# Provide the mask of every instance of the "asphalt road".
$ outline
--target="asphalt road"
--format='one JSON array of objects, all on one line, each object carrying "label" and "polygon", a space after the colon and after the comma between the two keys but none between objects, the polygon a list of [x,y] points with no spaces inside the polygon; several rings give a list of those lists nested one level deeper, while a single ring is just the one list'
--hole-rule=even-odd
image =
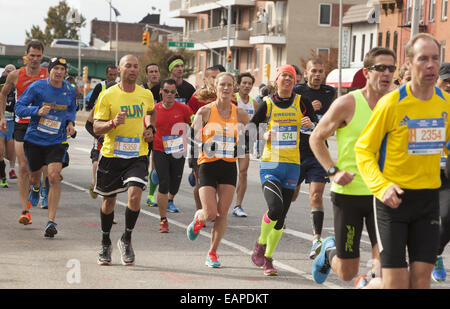
[{"label": "asphalt road", "polygon": [[[143,195],[140,215],[133,234],[133,245],[136,256],[135,266],[122,267],[116,243],[124,229],[124,216],[127,198],[125,193],[119,195],[115,213],[118,224],[114,225],[111,234],[113,244],[113,266],[97,266],[97,254],[100,248],[101,235],[99,212],[102,198],[92,199],[88,192],[92,174],[89,156],[92,140],[83,127],[77,125],[78,137],[70,142],[70,166],[63,170],[62,194],[57,214],[58,233],[53,240],[44,238],[44,227],[47,221],[47,211],[38,207],[31,209],[33,224],[26,226],[19,224],[20,207],[16,180],[11,180],[9,188],[0,190],[0,207],[1,211],[0,230],[0,289],[174,289],[179,291],[187,289],[239,289],[262,290],[334,289],[353,288],[353,282],[344,282],[332,273],[324,284],[315,284],[310,273],[312,262],[308,257],[312,238],[307,185],[303,185],[299,198],[291,207],[286,222],[287,227],[273,256],[278,273],[277,277],[265,277],[262,270],[252,265],[250,257],[254,243],[258,236],[262,216],[267,209],[260,187],[258,161],[252,159],[248,174],[248,188],[243,207],[249,215],[246,219],[231,216],[231,208],[228,218],[228,229],[217,253],[223,267],[218,269],[207,268],[204,263],[209,246],[212,223],[208,223],[196,241],[189,241],[186,236],[186,228],[192,220],[195,209],[192,188],[186,179],[190,171],[186,164],[183,180],[175,201],[181,212],[168,215],[170,232],[166,234],[159,233],[159,216],[157,208],[145,207],[146,191]],[[324,198],[325,216],[323,238],[333,234],[332,211],[328,184]],[[360,273],[369,273],[370,243],[365,231],[361,243],[361,254]],[[432,289],[450,288],[448,283],[432,283]],[[335,156],[335,143],[331,139],[330,146]],[[450,256],[445,252],[443,261],[450,261]],[[176,300],[183,301],[179,294]],[[220,301],[225,302],[225,295]]]}]

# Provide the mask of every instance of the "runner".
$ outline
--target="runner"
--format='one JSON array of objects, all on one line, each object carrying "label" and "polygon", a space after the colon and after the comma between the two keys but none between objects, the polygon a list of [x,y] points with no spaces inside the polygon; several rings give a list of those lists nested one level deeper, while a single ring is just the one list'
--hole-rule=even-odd
[{"label": "runner", "polygon": [[[6,103],[5,117],[7,122],[7,129],[4,133],[0,131],[0,175],[1,179],[0,183],[0,187],[7,188],[8,186],[8,182],[6,178],[6,165],[4,161],[5,155],[9,162],[10,165],[9,176],[10,179],[16,179],[17,177],[14,170],[16,158],[14,148],[13,132],[14,128],[14,109],[16,98],[15,87],[13,87],[7,96]],[[16,70],[15,66],[9,63],[6,67],[0,78],[0,92],[6,80],[8,74]]]},{"label": "runner", "polygon": [[[248,114],[250,118],[254,115],[259,105],[249,94],[252,90],[255,79],[249,72],[239,74],[237,78],[237,83],[239,90],[236,94],[237,106],[245,110]],[[244,154],[240,157],[238,157],[238,165],[239,173],[238,184],[236,190],[236,203],[233,209],[232,214],[237,217],[247,217],[247,213],[243,210],[242,205],[243,201],[247,188],[247,173],[250,161],[249,153],[249,149],[246,149]]]},{"label": "runner", "polygon": [[252,261],[256,266],[264,268],[264,275],[269,276],[277,275],[277,271],[273,264],[272,255],[282,235],[286,216],[289,209],[300,171],[299,134],[301,125],[312,128],[312,123],[309,117],[304,117],[300,109],[302,102],[308,100],[292,92],[296,81],[296,71],[291,65],[284,65],[279,68],[275,79],[276,93],[267,99],[260,106],[251,120],[257,127],[267,119],[267,130],[264,136],[266,143],[260,165],[260,176],[264,197],[268,206],[268,211],[263,215],[259,237],[254,246]]},{"label": "runner", "polygon": [[202,148],[198,161],[199,167],[199,193],[202,205],[202,209],[196,211],[194,219],[187,229],[187,238],[195,241],[206,221],[214,221],[209,251],[206,260],[206,266],[216,268],[221,266],[216,253],[221,240],[226,232],[228,211],[233,199],[237,178],[236,157],[239,126],[248,124],[248,114],[242,109],[235,106],[232,102],[235,81],[232,74],[225,72],[219,74],[214,81],[217,95],[217,100],[199,109],[194,118],[193,125],[196,136],[201,134]]},{"label": "runner", "polygon": [[157,198],[160,217],[160,232],[165,233],[169,232],[167,214],[168,201],[173,200],[179,188],[181,181],[185,162],[186,150],[186,137],[193,113],[189,106],[175,101],[176,91],[176,82],[172,79],[166,79],[161,82],[161,93],[162,101],[155,106],[156,116],[157,114],[155,127],[156,131],[153,144],[153,157],[155,164],[156,171],[159,180],[159,184]]},{"label": "runner", "polygon": [[[367,125],[355,145],[356,161],[361,175],[368,187],[377,199],[374,203],[375,219],[382,271],[383,288],[429,288],[433,266],[436,260],[439,244],[439,194],[438,190],[441,185],[440,174],[440,155],[445,143],[450,139],[450,127],[448,123],[450,95],[435,86],[440,63],[440,44],[430,34],[420,33],[412,38],[405,48],[407,64],[411,72],[412,81],[386,95],[380,100]],[[408,249],[409,264],[406,260],[406,249]]]},{"label": "runner", "polygon": [[[447,155],[445,153],[441,158],[441,180],[442,184],[439,190],[440,214],[439,250],[438,254],[432,274],[432,279],[437,282],[443,282],[446,278],[446,272],[444,266],[442,253],[450,240],[450,183],[449,179],[450,175],[445,175],[445,170],[450,170],[450,161],[447,166],[446,159]],[[445,62],[440,65],[439,76],[436,86],[445,91],[450,93],[450,63]]]},{"label": "runner", "polygon": [[94,88],[88,102],[86,106],[86,111],[88,111],[92,110],[95,106],[98,100],[99,95],[100,93],[108,88],[107,85],[116,81],[118,75],[117,73],[117,69],[115,65],[107,65],[105,75],[105,80],[97,84]]},{"label": "runner", "polygon": [[98,263],[102,265],[110,265],[112,248],[110,234],[113,222],[117,193],[128,191],[128,206],[125,212],[125,230],[118,242],[118,247],[121,253],[121,260],[123,265],[134,265],[135,257],[131,241],[131,235],[140,212],[140,200],[147,183],[148,161],[148,141],[153,139],[153,126],[155,118],[153,98],[152,93],[136,84],[139,71],[139,66],[137,57],[133,55],[126,55],[121,58],[118,70],[122,76],[120,82],[105,91],[97,105],[94,117],[94,133],[98,135],[104,135],[104,141],[101,151],[101,155],[98,165],[95,192],[103,196],[102,206],[100,214],[102,234],[102,248],[98,256]]},{"label": "runner", "polygon": [[41,170],[45,164],[48,168],[49,191],[48,200],[48,221],[45,227],[44,237],[54,237],[57,231],[55,219],[61,193],[60,180],[60,174],[65,159],[67,146],[63,144],[68,136],[75,135],[76,97],[75,89],[64,79],[67,72],[67,61],[60,57],[51,59],[48,69],[49,78],[33,82],[18,100],[15,107],[15,112],[18,117],[31,117],[24,139],[24,151],[28,161],[31,172],[30,176],[32,187],[30,198],[31,204],[37,204],[40,198],[39,189],[41,178]]},{"label": "runner", "polygon": [[[14,86],[16,89],[16,101],[32,83],[36,81],[47,77],[47,69],[40,66],[44,50],[43,44],[37,40],[33,40],[27,45],[26,54],[26,66],[12,72],[8,76],[0,94],[0,130],[4,132],[6,129],[7,122],[5,118],[6,97]],[[24,152],[24,138],[30,119],[29,117],[21,118],[16,115],[15,118],[13,137],[15,141],[15,151],[18,164],[18,183],[17,183],[21,205],[22,212],[19,218],[19,223],[26,225],[32,223],[31,216],[29,210],[29,195],[31,195],[30,188],[30,171],[27,159]],[[37,206],[38,200],[36,204],[30,203],[33,206]]]},{"label": "runner", "polygon": [[[318,283],[322,283],[326,280],[331,268],[343,281],[350,281],[358,274],[360,258],[360,239],[365,221],[372,247],[372,259],[379,261],[378,248],[376,244],[376,237],[372,205],[373,205],[373,197],[360,175],[356,163],[355,155],[352,150],[357,139],[366,125],[379,99],[388,92],[391,86],[395,67],[395,55],[391,50],[377,47],[372,49],[365,55],[363,72],[367,80],[366,86],[360,90],[356,90],[337,99],[331,106],[311,135],[310,142],[312,151],[333,181],[331,187],[331,197],[334,213],[334,230],[335,236],[326,238],[318,255],[313,261],[313,278]],[[338,159],[336,165],[333,161],[325,142],[335,131],[338,148]],[[372,273],[376,274],[375,264]]]},{"label": "runner", "polygon": [[[301,156],[300,175],[295,192],[294,191],[293,201],[297,200],[301,184],[304,180],[309,186],[309,198],[311,206],[311,215],[313,238],[312,246],[309,255],[310,259],[314,259],[321,246],[321,236],[324,218],[323,197],[325,186],[329,181],[329,177],[314,155],[309,145],[309,140],[312,130],[307,128],[301,128],[300,149]],[[335,91],[333,87],[323,84],[326,77],[323,61],[319,58],[307,61],[305,74],[307,82],[298,85],[294,87],[294,92],[308,98],[311,102],[316,115],[311,120],[315,123],[322,118],[329,108],[335,96]]]}]

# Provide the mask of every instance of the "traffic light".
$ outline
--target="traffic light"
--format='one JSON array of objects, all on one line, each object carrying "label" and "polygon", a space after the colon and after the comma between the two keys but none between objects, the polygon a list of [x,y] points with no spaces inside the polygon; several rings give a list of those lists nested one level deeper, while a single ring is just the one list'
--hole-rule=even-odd
[{"label": "traffic light", "polygon": [[228,52],[227,57],[227,63],[231,63],[232,61],[232,51],[231,48]]},{"label": "traffic light", "polygon": [[83,69],[83,81],[86,85],[88,82],[88,66],[84,66]]},{"label": "traffic light", "polygon": [[148,46],[149,46],[150,40],[150,35],[148,31],[144,31],[146,32],[143,32],[142,37],[142,44]]},{"label": "traffic light", "polygon": [[268,79],[266,80],[270,80],[270,71],[271,67],[270,63],[266,63],[268,64],[265,64],[264,69],[264,77],[265,77]]}]

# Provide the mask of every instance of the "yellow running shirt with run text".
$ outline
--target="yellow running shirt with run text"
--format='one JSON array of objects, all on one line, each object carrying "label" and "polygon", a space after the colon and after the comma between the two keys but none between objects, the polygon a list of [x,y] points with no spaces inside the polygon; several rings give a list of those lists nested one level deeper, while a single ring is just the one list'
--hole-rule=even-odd
[{"label": "yellow running shirt with run text", "polygon": [[377,104],[367,125],[355,145],[356,161],[361,175],[371,192],[380,200],[391,185],[395,184],[404,189],[436,189],[441,186],[440,171],[440,164],[441,152],[450,137],[450,129],[448,121],[448,116],[450,112],[450,95],[435,86],[433,96],[429,101],[423,101],[415,98],[410,91],[410,82],[382,97]]},{"label": "yellow running shirt with run text", "polygon": [[136,85],[134,92],[130,93],[121,90],[118,83],[102,92],[95,107],[94,119],[108,121],[114,119],[117,114],[121,112],[126,112],[125,123],[117,126],[105,134],[103,145],[101,151],[102,156],[109,157],[125,158],[125,159],[148,155],[148,145],[143,138],[144,122],[144,118],[146,114],[154,109],[154,101],[152,93],[148,90]]}]

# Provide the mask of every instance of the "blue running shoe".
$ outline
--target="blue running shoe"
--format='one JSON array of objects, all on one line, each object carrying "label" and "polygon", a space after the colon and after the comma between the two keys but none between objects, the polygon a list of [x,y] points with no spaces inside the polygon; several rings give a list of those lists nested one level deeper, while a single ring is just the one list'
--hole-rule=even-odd
[{"label": "blue running shoe", "polygon": [[47,186],[41,190],[41,198],[42,196],[41,204],[40,208],[43,209],[48,209],[48,197],[49,187]]},{"label": "blue running shoe", "polygon": [[322,247],[320,252],[314,260],[312,266],[312,274],[315,282],[319,284],[323,283],[327,278],[330,272],[331,266],[325,254],[327,249],[332,248],[336,246],[334,237],[330,236],[325,239],[322,244]]},{"label": "blue running shoe", "polygon": [[48,222],[45,228],[45,232],[44,236],[47,237],[53,238],[57,233],[57,229],[56,228],[57,224],[56,223],[52,221],[48,221]]},{"label": "blue running shoe", "polygon": [[247,217],[247,215],[244,211],[241,205],[238,205],[234,207],[232,212],[233,216],[240,217]]},{"label": "blue running shoe", "polygon": [[179,211],[179,209],[174,205],[173,201],[169,201],[168,204],[168,206],[167,211],[173,213],[178,213]]},{"label": "blue running shoe", "polygon": [[193,187],[195,187],[196,183],[194,172],[193,171],[189,174],[188,178],[189,184]]},{"label": "blue running shoe", "polygon": [[207,256],[205,263],[205,265],[206,265],[211,268],[219,268],[221,267],[221,263],[218,261],[218,257],[216,253],[217,252],[210,251]]},{"label": "blue running shoe", "polygon": [[153,169],[151,174],[152,182],[156,185],[160,184],[159,183],[159,179],[155,169]]},{"label": "blue running shoe", "polygon": [[434,268],[432,272],[432,279],[437,282],[444,282],[446,278],[446,273],[443,262],[443,258],[442,256],[438,256],[436,260]]},{"label": "blue running shoe", "polygon": [[202,211],[201,209],[199,210],[197,210],[194,216],[194,218],[190,225],[187,228],[187,235],[188,239],[194,241],[198,236],[202,227],[204,226],[204,223],[198,220],[197,217],[199,212]]},{"label": "blue running shoe", "polygon": [[32,186],[31,185],[31,189],[29,194],[29,198],[30,204],[34,207],[36,207],[38,204],[40,200],[40,188],[36,189]]}]

